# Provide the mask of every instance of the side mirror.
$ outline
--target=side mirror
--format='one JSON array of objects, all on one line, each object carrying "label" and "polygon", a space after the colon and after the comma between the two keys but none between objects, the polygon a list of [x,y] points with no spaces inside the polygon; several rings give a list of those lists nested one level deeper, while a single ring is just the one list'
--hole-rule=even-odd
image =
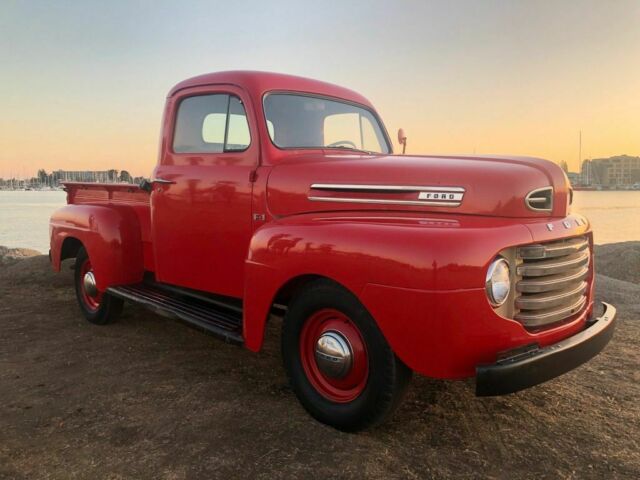
[{"label": "side mirror", "polygon": [[398,131],[398,141],[403,147],[402,153],[405,154],[407,141],[407,137],[403,129],[401,127]]}]

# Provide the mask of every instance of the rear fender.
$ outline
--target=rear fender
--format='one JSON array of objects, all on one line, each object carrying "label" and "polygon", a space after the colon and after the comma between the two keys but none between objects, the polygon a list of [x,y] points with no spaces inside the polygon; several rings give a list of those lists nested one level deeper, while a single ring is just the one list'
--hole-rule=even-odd
[{"label": "rear fender", "polygon": [[61,254],[64,242],[71,239],[79,241],[87,251],[93,267],[98,289],[102,291],[106,290],[109,286],[136,283],[142,280],[144,271],[141,232],[138,218],[133,209],[126,206],[114,206],[84,205],[68,205],[55,211],[50,221],[51,260],[54,270],[59,271],[62,258]]}]

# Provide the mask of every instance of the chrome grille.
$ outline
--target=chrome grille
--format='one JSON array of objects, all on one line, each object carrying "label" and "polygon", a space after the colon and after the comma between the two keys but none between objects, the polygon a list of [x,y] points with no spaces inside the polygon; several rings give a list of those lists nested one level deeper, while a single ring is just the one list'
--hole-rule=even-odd
[{"label": "chrome grille", "polygon": [[516,268],[517,279],[515,304],[516,312],[515,318],[527,328],[540,328],[560,321],[572,316],[584,308],[587,299],[590,252],[588,238],[583,236],[559,241],[523,246],[517,249],[518,264]]}]

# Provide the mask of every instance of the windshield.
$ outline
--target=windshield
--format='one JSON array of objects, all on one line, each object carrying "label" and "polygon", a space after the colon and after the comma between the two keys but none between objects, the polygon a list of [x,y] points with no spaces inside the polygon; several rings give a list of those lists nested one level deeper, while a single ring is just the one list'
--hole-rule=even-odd
[{"label": "windshield", "polygon": [[389,153],[389,148],[382,127],[374,114],[365,108],[352,104],[320,97],[298,94],[268,94],[263,101],[268,130],[273,143],[279,148],[331,148],[361,151],[372,153]]}]

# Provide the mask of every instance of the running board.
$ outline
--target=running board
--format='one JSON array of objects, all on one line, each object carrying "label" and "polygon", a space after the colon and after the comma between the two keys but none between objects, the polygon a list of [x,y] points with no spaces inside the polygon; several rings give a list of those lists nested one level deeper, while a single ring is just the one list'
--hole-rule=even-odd
[{"label": "running board", "polygon": [[107,289],[108,293],[122,299],[140,304],[163,316],[182,320],[190,325],[219,337],[229,343],[240,345],[244,343],[242,332],[242,313],[228,309],[202,299],[183,295],[172,294],[163,289],[150,284],[140,283],[140,284],[111,287]]}]

